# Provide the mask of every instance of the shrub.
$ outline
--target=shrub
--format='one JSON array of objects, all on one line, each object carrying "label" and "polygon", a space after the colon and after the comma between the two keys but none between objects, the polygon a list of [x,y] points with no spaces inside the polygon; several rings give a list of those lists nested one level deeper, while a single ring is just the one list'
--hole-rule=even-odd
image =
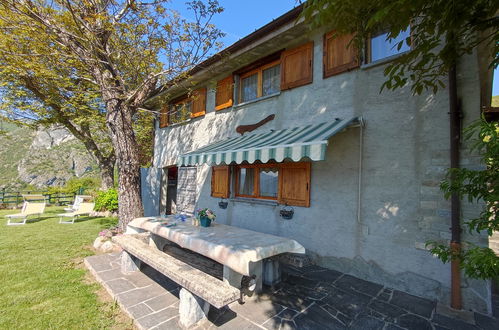
[{"label": "shrub", "polygon": [[106,191],[99,191],[95,199],[95,209],[98,211],[107,211],[114,212],[118,210],[118,193],[116,189],[113,188]]}]

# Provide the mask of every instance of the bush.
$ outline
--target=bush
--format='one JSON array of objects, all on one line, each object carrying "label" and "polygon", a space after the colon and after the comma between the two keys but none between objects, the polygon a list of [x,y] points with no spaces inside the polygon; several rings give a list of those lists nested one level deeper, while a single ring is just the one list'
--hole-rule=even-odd
[{"label": "bush", "polygon": [[118,193],[116,189],[113,188],[106,191],[99,191],[95,199],[95,209],[98,211],[107,211],[114,212],[118,210]]}]

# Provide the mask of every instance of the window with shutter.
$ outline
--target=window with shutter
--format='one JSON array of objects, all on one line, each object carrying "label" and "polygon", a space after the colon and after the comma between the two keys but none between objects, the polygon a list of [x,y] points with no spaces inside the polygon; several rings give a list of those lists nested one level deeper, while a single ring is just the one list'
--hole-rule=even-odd
[{"label": "window with shutter", "polygon": [[216,95],[215,109],[218,110],[224,109],[233,105],[233,86],[234,84],[232,75],[228,77],[217,82]]},{"label": "window with shutter", "polygon": [[335,35],[334,31],[324,35],[323,74],[324,78],[350,70],[359,66],[358,55],[355,47],[349,44],[352,39],[353,35]]},{"label": "window with shutter", "polygon": [[177,99],[170,105],[168,115],[168,125],[173,124],[185,122],[191,118],[192,110],[192,100],[185,95],[182,97]]},{"label": "window with shutter", "polygon": [[234,166],[234,181],[235,197],[257,199],[276,200],[280,203],[295,206],[299,206],[310,207],[310,177],[311,165],[307,162],[299,162],[297,163],[272,163],[262,164],[240,165]]},{"label": "window with shutter", "polygon": [[289,89],[304,85],[312,82],[313,78],[313,42],[311,42],[294,49],[284,51],[281,56],[281,90]]},{"label": "window with shutter", "polygon": [[191,117],[193,118],[197,117],[202,116],[206,113],[206,95],[207,91],[206,87],[201,89],[195,90],[192,94],[192,110]]},{"label": "window with shutter", "polygon": [[311,179],[310,170],[310,163],[287,163],[282,165],[284,166],[280,169],[279,182],[279,202],[283,204],[308,207],[310,206],[310,177]]},{"label": "window with shutter", "polygon": [[168,105],[163,105],[160,111],[160,122],[159,127],[162,128],[167,127],[168,125]]},{"label": "window with shutter", "polygon": [[230,170],[229,166],[213,166],[212,169],[211,192],[211,197],[225,198],[229,197]]}]

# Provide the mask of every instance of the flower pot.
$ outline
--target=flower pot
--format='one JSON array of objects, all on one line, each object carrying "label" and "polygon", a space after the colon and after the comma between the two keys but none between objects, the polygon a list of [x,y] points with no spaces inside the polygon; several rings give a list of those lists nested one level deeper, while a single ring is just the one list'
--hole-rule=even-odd
[{"label": "flower pot", "polygon": [[210,227],[211,223],[211,219],[210,219],[207,217],[200,217],[200,225],[203,227]]},{"label": "flower pot", "polygon": [[294,210],[293,208],[286,205],[283,209],[280,210],[280,216],[284,219],[288,220],[292,219],[294,214]]}]

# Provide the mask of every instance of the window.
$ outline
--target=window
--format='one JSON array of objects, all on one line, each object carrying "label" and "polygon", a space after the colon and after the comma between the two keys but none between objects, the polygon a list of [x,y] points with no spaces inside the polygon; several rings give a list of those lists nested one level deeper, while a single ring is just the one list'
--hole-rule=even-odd
[{"label": "window", "polygon": [[313,68],[312,64],[313,60],[313,42],[311,42],[293,49],[284,51],[281,56],[281,90],[289,89],[301,86],[312,82],[313,78],[313,73],[312,75]]},{"label": "window", "polygon": [[193,91],[190,97],[184,96],[175,100],[169,105],[162,108],[160,112],[160,128],[166,127],[171,124],[180,123],[192,118],[203,116],[206,112],[206,98],[207,88],[201,88]]},{"label": "window", "polygon": [[[275,200],[282,204],[310,207],[310,163],[306,162],[300,162],[298,163],[276,163],[264,164],[242,165],[234,166],[235,188],[235,197],[239,197],[271,200]],[[214,185],[212,180],[212,191]]]},{"label": "window", "polygon": [[258,198],[265,199],[272,199],[277,200],[278,196],[278,175],[279,171],[278,164],[261,164],[256,165],[241,165],[236,167],[236,197]]},{"label": "window", "polygon": [[221,110],[233,106],[233,87],[234,83],[232,75],[217,82],[216,94],[215,107],[216,110]]},{"label": "window", "polygon": [[352,39],[353,35],[337,35],[334,31],[324,35],[323,72],[323,76],[324,78],[350,70],[358,67],[359,66],[357,49],[350,43]]},{"label": "window", "polygon": [[170,106],[170,108],[168,116],[168,124],[172,124],[179,123],[185,121],[191,117],[192,110],[191,112],[192,103],[190,99],[186,98],[185,98],[176,102]]},{"label": "window", "polygon": [[280,65],[278,60],[265,65],[240,75],[239,103],[250,101],[260,97],[271,95],[280,91]]},{"label": "window", "polygon": [[[375,62],[391,56],[405,52],[410,50],[410,48],[407,44],[406,39],[410,37],[410,30],[409,28],[400,33],[395,39],[389,41],[387,40],[388,32],[384,31],[371,37],[369,41],[368,48],[368,62]],[[400,49],[398,49],[398,42],[404,41]]]}]

